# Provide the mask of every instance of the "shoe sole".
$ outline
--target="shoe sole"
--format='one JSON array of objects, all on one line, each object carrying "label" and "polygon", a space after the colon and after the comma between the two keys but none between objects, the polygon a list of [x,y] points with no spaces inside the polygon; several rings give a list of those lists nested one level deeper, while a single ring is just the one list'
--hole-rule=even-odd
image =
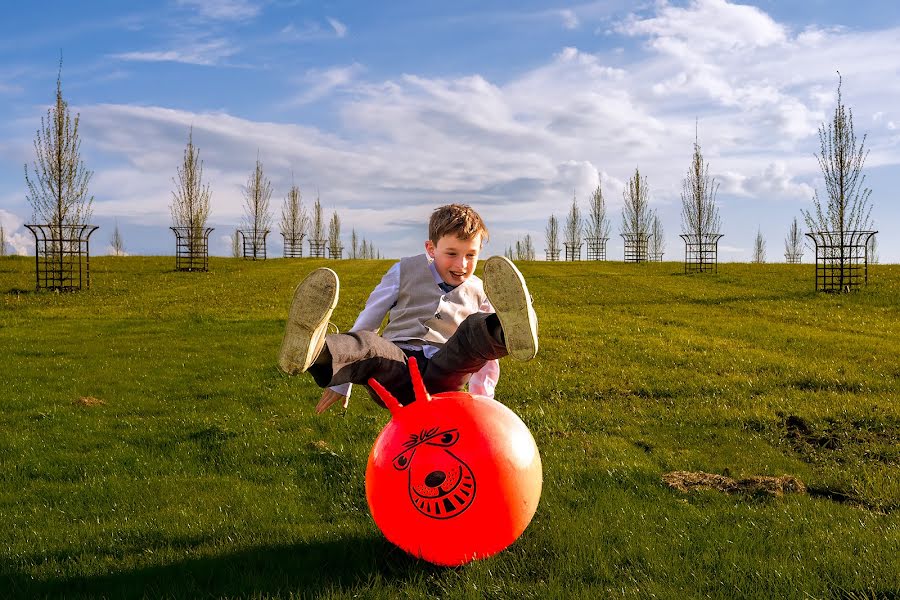
[{"label": "shoe sole", "polygon": [[339,282],[337,274],[330,269],[322,267],[310,273],[295,289],[286,325],[278,363],[281,370],[290,375],[306,371],[314,361],[318,353],[320,340],[324,337],[330,317],[338,302]]},{"label": "shoe sole", "polygon": [[530,304],[530,296],[524,279],[519,271],[509,259],[495,255],[486,261],[484,271],[484,288],[489,300],[497,314],[502,327],[507,350],[513,358],[524,361],[534,358],[538,350],[537,325],[537,318]]}]

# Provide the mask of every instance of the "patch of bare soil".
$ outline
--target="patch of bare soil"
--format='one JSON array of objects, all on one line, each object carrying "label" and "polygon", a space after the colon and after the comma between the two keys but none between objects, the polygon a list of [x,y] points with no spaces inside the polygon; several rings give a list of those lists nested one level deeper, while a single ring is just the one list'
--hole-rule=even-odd
[{"label": "patch of bare soil", "polygon": [[81,397],[77,400],[73,403],[79,406],[92,407],[101,406],[107,404],[104,400],[91,396],[87,396],[85,397]]},{"label": "patch of bare soil", "polygon": [[702,472],[676,471],[662,475],[663,481],[672,488],[684,492],[688,492],[695,489],[710,489],[732,494],[766,494],[779,497],[787,493],[805,494],[807,489],[804,483],[796,477],[785,475],[779,477],[767,476],[756,476],[740,479],[735,479],[727,476]]}]

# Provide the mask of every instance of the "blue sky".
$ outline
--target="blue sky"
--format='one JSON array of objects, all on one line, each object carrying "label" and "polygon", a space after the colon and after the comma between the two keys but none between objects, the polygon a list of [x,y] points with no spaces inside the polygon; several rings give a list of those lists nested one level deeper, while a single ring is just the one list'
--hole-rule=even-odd
[{"label": "blue sky", "polygon": [[563,220],[574,193],[585,213],[590,192],[600,183],[608,202],[613,231],[608,256],[621,260],[620,224],[623,186],[637,166],[648,179],[652,206],[663,220],[668,260],[681,260],[680,190],[690,162],[696,121],[701,147],[719,186],[718,200],[723,226],[719,260],[748,260],[758,228],[767,242],[767,261],[784,261],[784,239],[791,222],[823,187],[816,160],[818,127],[833,112],[838,70],[843,76],[843,97],[870,152],[865,168],[881,262],[900,262],[900,209],[895,198],[900,179],[900,5],[884,2],[764,1],[744,5],[718,0],[637,3],[614,0],[591,2],[311,2],[284,0],[174,0],[157,2],[71,2],[15,3],[0,22],[0,220],[15,251],[33,253],[23,166],[34,161],[33,138],[54,96],[60,50],[64,96],[81,117],[82,155],[93,175],[95,253],[105,253],[116,222],[130,254],[174,254],[169,203],[190,126],[212,190],[211,254],[229,255],[228,237],[244,213],[242,192],[258,154],[273,185],[270,255],[281,255],[277,216],[293,177],[309,206],[318,192],[327,214],[340,213],[346,244],[352,227],[388,257],[420,252],[431,208],[452,201],[469,202],[483,214],[492,232],[486,254],[500,253],[517,239],[531,233],[542,258],[545,226],[551,213]]}]

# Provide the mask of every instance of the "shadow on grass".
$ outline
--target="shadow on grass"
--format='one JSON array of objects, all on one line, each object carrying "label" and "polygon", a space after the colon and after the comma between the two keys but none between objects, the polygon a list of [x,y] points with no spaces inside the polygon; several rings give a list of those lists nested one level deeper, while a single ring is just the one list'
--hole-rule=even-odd
[{"label": "shadow on grass", "polygon": [[373,536],[282,546],[264,546],[231,554],[184,560],[166,565],[145,567],[100,576],[60,578],[35,581],[29,574],[0,571],[0,596],[7,598],[64,597],[105,597],[128,598],[135,597],[176,598],[233,597],[287,595],[314,598],[333,592],[346,591],[378,581],[388,584],[406,581],[443,569],[412,558],[380,537]]}]

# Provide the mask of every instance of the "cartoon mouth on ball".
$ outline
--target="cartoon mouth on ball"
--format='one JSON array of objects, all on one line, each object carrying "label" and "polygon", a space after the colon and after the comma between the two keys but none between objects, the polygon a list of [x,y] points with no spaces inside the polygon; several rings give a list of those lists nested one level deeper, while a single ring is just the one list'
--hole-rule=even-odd
[{"label": "cartoon mouth on ball", "polygon": [[448,449],[458,441],[459,433],[457,429],[441,430],[438,426],[413,435],[403,445],[407,448],[392,461],[396,470],[407,470],[409,474],[408,481],[410,500],[420,513],[431,518],[446,519],[459,515],[471,505],[475,498],[476,484],[472,471],[466,464]]}]

